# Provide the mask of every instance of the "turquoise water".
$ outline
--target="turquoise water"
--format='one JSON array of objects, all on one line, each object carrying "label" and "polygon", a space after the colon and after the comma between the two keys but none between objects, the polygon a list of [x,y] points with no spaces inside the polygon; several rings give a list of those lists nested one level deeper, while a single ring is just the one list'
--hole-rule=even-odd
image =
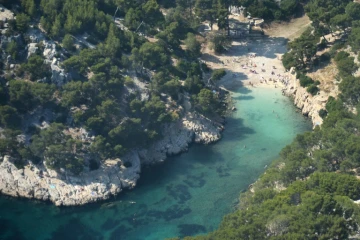
[{"label": "turquoise water", "polygon": [[264,170],[265,166],[278,156],[279,151],[294,138],[297,134],[311,129],[310,123],[299,113],[295,109],[289,99],[281,95],[279,89],[241,88],[233,95],[238,111],[229,117],[222,141],[209,146],[193,145],[188,153],[169,158],[164,164],[149,168],[143,170],[138,186],[134,190],[124,192],[117,198],[103,203],[73,208],[58,208],[48,204],[24,200],[19,200],[0,196],[0,239],[103,239],[156,240],[178,236],[193,235],[209,232],[216,229],[223,216],[233,210],[241,191],[247,189],[248,185],[255,181]]}]

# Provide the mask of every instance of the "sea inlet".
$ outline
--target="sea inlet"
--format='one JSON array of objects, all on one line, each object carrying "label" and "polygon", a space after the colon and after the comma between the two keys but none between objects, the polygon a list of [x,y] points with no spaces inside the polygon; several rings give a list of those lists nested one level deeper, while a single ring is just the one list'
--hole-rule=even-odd
[{"label": "sea inlet", "polygon": [[180,237],[207,233],[216,229],[224,215],[236,209],[240,192],[245,190],[266,170],[266,166],[278,157],[279,151],[293,140],[296,135],[305,131],[311,130],[311,123],[296,110],[289,98],[282,96],[279,89],[267,88],[249,88],[241,87],[232,94],[237,110],[228,118],[223,137],[218,143],[209,146],[193,145],[187,153],[167,159],[165,163],[143,169],[140,180],[135,189],[123,192],[117,197],[105,202],[78,207],[57,208],[51,204],[11,198],[0,196],[0,239],[40,239],[88,239],[157,240],[179,236]]}]

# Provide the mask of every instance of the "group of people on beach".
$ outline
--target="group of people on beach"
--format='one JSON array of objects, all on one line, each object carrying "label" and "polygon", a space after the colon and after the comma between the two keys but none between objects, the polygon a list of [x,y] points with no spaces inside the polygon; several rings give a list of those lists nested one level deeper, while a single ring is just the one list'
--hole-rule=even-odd
[{"label": "group of people on beach", "polygon": [[[254,53],[250,52],[250,48],[248,48],[247,60],[244,62],[241,61],[240,57],[233,57],[229,59],[220,60],[220,64],[223,66],[230,66],[228,65],[235,67],[237,64],[242,62],[241,67],[243,69],[249,69],[249,72],[253,74],[261,74],[260,80],[261,81],[259,81],[262,85],[263,83],[268,84],[271,82],[275,84],[275,88],[277,87],[276,83],[278,82],[286,86],[288,86],[288,85],[290,81],[290,77],[288,77],[285,71],[284,74],[277,73],[278,69],[273,65],[268,71],[265,67],[265,63],[261,63],[255,62],[255,58],[257,58],[257,57],[256,53]],[[268,77],[261,76],[263,73],[267,73],[267,71],[272,75]],[[237,73],[233,73],[231,77],[236,78],[240,75]],[[249,85],[254,87],[256,83],[256,81],[255,80],[255,84],[250,82]],[[259,71],[257,71],[258,65],[260,66]],[[206,61],[202,60],[202,62],[206,63]],[[279,57],[276,58],[279,59]]]},{"label": "group of people on beach", "polygon": [[[277,74],[276,74],[275,70],[277,70],[276,66],[272,66],[272,68],[271,75],[274,76],[267,79],[263,76],[261,76],[260,81],[260,83],[264,83],[268,84],[268,81],[271,82],[275,83],[280,82],[284,85],[286,86],[289,84],[290,78],[284,74],[285,75]],[[254,64],[251,58],[255,58],[256,56],[256,54],[249,54],[248,56],[250,60],[245,63],[247,64],[243,64],[241,65],[243,69],[246,69],[248,67],[252,68],[252,67],[256,68],[257,66],[255,62]],[[262,65],[261,72],[264,73],[266,72],[265,65],[265,63],[262,63]],[[249,69],[250,73],[258,74],[258,72],[254,69]],[[249,85],[254,86],[250,81]],[[276,83],[275,86],[276,87],[277,87]]]}]

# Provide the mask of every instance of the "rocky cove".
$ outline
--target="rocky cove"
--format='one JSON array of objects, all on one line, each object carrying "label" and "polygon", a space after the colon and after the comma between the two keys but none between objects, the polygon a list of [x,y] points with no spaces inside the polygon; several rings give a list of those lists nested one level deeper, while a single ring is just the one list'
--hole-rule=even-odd
[{"label": "rocky cove", "polygon": [[[16,160],[9,156],[2,156],[3,160],[0,165],[0,192],[5,195],[41,200],[41,202],[20,200],[13,198],[0,197],[1,223],[6,225],[7,229],[3,234],[0,230],[0,237],[15,234],[18,239],[36,238],[41,239],[61,239],[78,237],[119,239],[161,239],[169,237],[193,235],[209,232],[215,229],[224,215],[232,211],[237,202],[238,194],[257,179],[271,161],[278,157],[278,152],[298,134],[310,128],[306,119],[296,112],[290,99],[281,95],[281,88],[274,89],[275,85],[267,86],[254,86],[254,75],[246,75],[229,66],[228,74],[218,85],[232,91],[231,96],[237,110],[227,118],[226,132],[222,122],[213,121],[199,114],[190,112],[191,106],[185,98],[181,111],[183,116],[175,122],[165,125],[163,131],[163,139],[144,149],[134,149],[124,157],[105,161],[98,169],[75,176],[68,173],[49,170],[43,165],[28,164],[22,169],[16,169]],[[253,50],[265,53],[256,60],[273,62],[281,70],[280,62],[277,55],[284,53],[284,40],[261,39],[248,43]],[[295,102],[305,115],[316,116],[315,103],[293,76],[291,84],[283,87],[286,94],[294,97]],[[236,44],[230,51],[231,57],[245,55],[245,46]],[[148,95],[142,83],[134,78],[136,87],[141,93],[142,100],[146,100]],[[52,224],[40,228],[32,223],[32,217]],[[75,129],[76,134],[86,138],[86,131]],[[52,202],[55,206],[78,206],[75,208],[59,208],[43,202]],[[216,58],[204,59],[213,69],[212,62]],[[189,145],[194,142],[198,143],[189,149]],[[220,140],[217,144],[208,144]],[[33,227],[22,228],[21,225]],[[187,151],[179,156],[171,157]],[[249,80],[253,81],[250,87]]]},{"label": "rocky cove", "polygon": [[[220,140],[224,126],[220,123],[211,120],[197,113],[187,113],[183,118],[174,123],[164,126],[164,138],[146,149],[135,149],[121,159],[106,160],[99,169],[76,176],[70,174],[58,173],[43,166],[30,164],[19,170],[14,164],[13,159],[9,156],[4,156],[0,166],[0,193],[15,197],[22,197],[54,202],[53,203],[58,206],[68,206],[81,205],[108,199],[118,194],[124,189],[130,189],[135,187],[137,181],[140,177],[141,169],[143,165],[155,164],[165,161],[168,156],[176,155],[188,151],[189,146],[192,142],[204,144],[209,144]],[[290,84],[282,89],[283,93],[293,98],[294,104],[301,110],[302,114],[307,116],[312,119],[313,126],[320,125],[323,121],[317,112],[326,105],[327,97],[322,95],[312,96],[303,88],[299,85],[299,81],[294,76]]]},{"label": "rocky cove", "polygon": [[[141,168],[145,165],[161,163],[169,156],[176,155],[186,151],[192,142],[206,144],[218,141],[221,137],[221,133],[224,128],[223,123],[210,120],[202,115],[194,112],[189,112],[189,102],[185,97],[184,102],[184,116],[175,122],[164,126],[163,131],[164,138],[156,142],[146,149],[135,149],[120,159],[106,160],[97,170],[85,172],[77,176],[68,173],[52,171],[43,165],[34,165],[30,163],[20,170],[15,165],[11,156],[3,156],[3,160],[0,165],[0,192],[6,195],[36,199],[53,202],[56,206],[68,206],[81,205],[108,199],[119,194],[122,190],[134,188],[138,179],[140,178]],[[272,82],[272,87],[281,86],[283,94],[290,96],[303,115],[308,116],[312,121],[314,127],[322,124],[322,119],[319,115],[319,110],[324,108],[329,94],[322,91],[317,95],[311,96],[290,71],[288,85]],[[218,84],[230,90],[234,90],[234,86],[239,85],[239,78],[230,78],[233,72],[228,72],[227,76]],[[274,46],[273,51],[281,54],[284,45],[282,41],[269,41],[268,44]],[[240,85],[249,86],[249,80],[253,81],[250,88],[257,84],[265,86],[250,76],[242,82],[240,80]],[[262,40],[247,44],[253,49],[262,45]],[[271,64],[281,68],[280,61],[273,59]],[[256,61],[263,62],[268,61],[268,56],[260,57]],[[242,45],[235,44],[234,51],[236,55]],[[140,89],[145,89],[141,84],[137,83]],[[219,67],[214,63],[214,68]],[[337,95],[330,92],[330,95]],[[275,90],[280,92],[280,88]]]},{"label": "rocky cove", "polygon": [[38,166],[30,163],[22,169],[18,169],[15,165],[12,157],[5,155],[0,165],[0,193],[16,197],[21,197],[30,198],[53,202],[56,206],[68,206],[79,205],[108,199],[112,196],[116,195],[124,189],[135,187],[137,180],[139,179],[142,165],[162,162],[169,156],[175,155],[188,150],[189,145],[193,142],[207,144],[218,141],[221,137],[221,132],[224,126],[197,113],[187,113],[183,118],[164,127],[163,133],[164,138],[156,142],[146,149],[134,149],[121,159],[107,160],[96,170],[80,174],[80,176],[75,176],[68,173],[61,173],[48,169],[44,165]]},{"label": "rocky cove", "polygon": [[[270,163],[277,158],[280,150],[294,138],[297,134],[311,129],[309,121],[298,112],[289,98],[282,95],[280,89],[270,88],[259,88],[242,87],[233,90],[232,97],[237,110],[227,117],[226,130],[222,132],[221,141],[211,145],[195,144],[189,148],[187,152],[180,155],[168,157],[163,163],[141,169],[140,178],[133,189],[124,191],[118,194],[116,198],[109,196],[108,200],[82,206],[59,208],[41,201],[27,201],[16,198],[0,197],[1,224],[9,229],[4,232],[0,232],[0,236],[15,236],[19,239],[71,239],[83,237],[90,239],[123,239],[136,240],[141,239],[154,240],[178,236],[185,236],[206,233],[212,231],[217,228],[223,216],[233,210],[237,203],[239,193],[247,188],[249,184],[253,183]],[[39,220],[45,224],[38,224]]]},{"label": "rocky cove", "polygon": [[312,122],[314,127],[322,125],[323,119],[319,116],[319,112],[321,109],[325,109],[325,106],[328,100],[329,96],[335,97],[336,99],[337,93],[337,85],[334,90],[330,92],[321,91],[314,96],[313,96],[305,90],[307,89],[300,86],[300,81],[296,78],[295,74],[292,74],[288,85],[282,88],[282,93],[292,98],[294,102],[294,105],[300,109],[303,115],[308,116]]},{"label": "rocky cove", "polygon": [[[124,189],[134,188],[140,176],[141,168],[145,165],[161,163],[169,156],[176,155],[188,150],[189,144],[198,143],[208,144],[219,140],[223,129],[223,119],[218,118],[220,122],[213,121],[191,110],[189,96],[184,96],[183,102],[185,106],[180,106],[175,110],[181,112],[181,117],[174,122],[164,125],[162,131],[163,138],[148,147],[133,149],[120,159],[108,159],[99,165],[99,169],[91,171],[85,171],[78,176],[74,175],[67,171],[54,171],[48,168],[43,164],[34,164],[30,161],[26,161],[23,168],[18,168],[16,163],[17,159],[8,155],[0,156],[0,193],[14,197],[21,197],[49,201],[58,206],[68,206],[81,205],[108,199],[116,195]],[[40,51],[45,60],[50,66],[51,72],[50,83],[60,87],[75,78],[79,78],[76,73],[65,71],[62,64],[67,52],[59,52],[57,43],[51,40],[47,40],[43,32],[36,28],[31,28],[28,33],[30,41],[23,53],[27,58]],[[40,107],[25,116],[24,129],[35,126],[41,129],[46,129],[56,116],[50,109]],[[149,100],[149,90],[145,83],[140,81],[133,72],[128,72],[135,83],[130,87],[125,87],[122,93],[124,96],[139,92],[143,101]],[[70,128],[64,133],[85,142],[92,142],[94,138],[83,128]],[[7,37],[3,35],[0,40],[3,47],[13,41],[23,44],[21,35]],[[12,75],[20,68],[9,54],[6,63],[9,67],[9,71]],[[78,48],[82,44],[88,45],[91,50],[95,47],[88,44],[84,36],[77,37]],[[30,136],[23,134],[18,136],[24,143],[29,144]],[[37,82],[45,82],[49,79],[44,78]],[[72,108],[73,112],[80,109]],[[72,118],[66,121],[72,122]]]}]

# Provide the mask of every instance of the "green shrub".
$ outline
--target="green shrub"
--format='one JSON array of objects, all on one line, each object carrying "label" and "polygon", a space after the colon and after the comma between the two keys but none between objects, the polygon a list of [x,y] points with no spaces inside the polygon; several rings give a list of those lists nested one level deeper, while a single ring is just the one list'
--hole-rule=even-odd
[{"label": "green shrub", "polygon": [[213,71],[211,77],[212,80],[214,81],[218,81],[223,77],[226,75],[226,71],[223,69],[217,69]]},{"label": "green shrub", "polygon": [[292,52],[288,52],[284,54],[282,58],[282,62],[284,67],[288,70],[292,67],[296,66],[296,61],[293,53]]},{"label": "green shrub", "polygon": [[319,45],[318,46],[318,50],[320,51],[326,48],[327,47],[327,43],[325,39],[322,39]]},{"label": "green shrub", "polygon": [[344,47],[344,43],[335,43],[331,48],[329,52],[329,54],[332,58],[335,57],[336,53],[337,55],[337,50],[338,50]]},{"label": "green shrub", "polygon": [[305,75],[301,74],[300,74],[299,78],[300,82],[300,84],[302,87],[306,87],[312,84],[314,84],[314,83],[313,79]]},{"label": "green shrub", "polygon": [[315,85],[313,84],[307,87],[307,92],[311,94],[311,95],[315,95],[319,92],[319,88]]},{"label": "green shrub", "polygon": [[66,34],[63,39],[62,42],[63,47],[67,50],[69,51],[73,51],[74,49],[74,41],[73,37],[69,34]]},{"label": "green shrub", "polygon": [[[203,71],[205,72],[209,72],[210,70],[210,69],[207,65],[206,63],[202,63],[201,66]],[[360,60],[360,56],[359,54],[359,58]]]},{"label": "green shrub", "polygon": [[126,78],[125,76],[125,80],[124,84],[128,87],[134,87],[135,85],[135,84],[132,78],[131,78],[127,76]]},{"label": "green shrub", "polygon": [[328,113],[325,109],[321,109],[319,112],[319,116],[324,119],[327,115]]},{"label": "green shrub", "polygon": [[329,62],[331,59],[331,54],[328,52],[327,52],[323,54],[319,57],[320,62]]},{"label": "green shrub", "polygon": [[228,50],[231,47],[232,41],[227,35],[225,32],[220,32],[222,33],[214,33],[209,35],[210,47],[212,49],[218,54]]}]

